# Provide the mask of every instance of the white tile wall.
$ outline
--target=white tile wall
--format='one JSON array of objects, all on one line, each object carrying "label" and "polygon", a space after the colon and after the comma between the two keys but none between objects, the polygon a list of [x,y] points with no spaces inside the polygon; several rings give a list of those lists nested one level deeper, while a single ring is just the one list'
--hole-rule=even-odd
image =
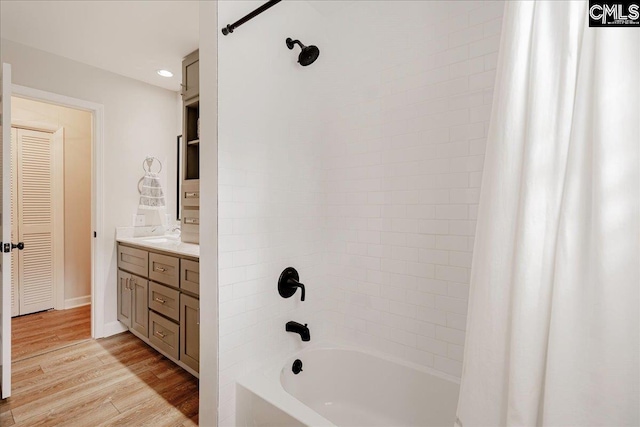
[{"label": "white tile wall", "polygon": [[[327,285],[336,287],[330,295],[325,317],[335,338],[370,346],[456,376],[461,373],[476,207],[478,202],[486,134],[490,115],[503,3],[499,2],[415,2],[407,5],[395,2],[396,14],[392,16],[380,13],[375,27],[384,36],[377,39],[375,34],[354,31],[343,37],[344,57],[351,55],[350,60],[338,74],[356,77],[335,84],[336,92],[350,88],[337,104],[334,120],[330,121],[324,143],[329,148],[325,165],[327,188]],[[426,18],[423,27],[399,25],[405,17],[397,10],[405,10],[407,15],[430,16],[438,21],[432,25]],[[373,41],[380,46],[375,58],[359,56],[353,48]],[[363,74],[374,74],[380,83],[374,92],[369,81],[357,79]],[[412,40],[403,51],[398,51],[399,40]],[[353,24],[358,25],[357,9],[351,9]]]},{"label": "white tile wall", "polygon": [[[464,340],[469,272],[487,124],[489,116],[502,6],[477,2],[410,2],[352,1],[331,13],[331,6],[323,6],[319,15],[310,2],[295,2],[260,17],[232,36],[219,39],[219,209],[220,425],[235,425],[234,381],[276,355],[289,353],[303,345],[298,337],[283,331],[287,320],[309,322],[312,340],[344,340],[375,348],[459,376]],[[298,296],[284,301],[277,293],[276,283],[281,270],[294,265],[307,285],[307,301],[300,304]],[[321,47],[319,62],[302,69],[283,42],[288,35]],[[260,2],[220,2],[219,24],[233,21]]]},{"label": "white tile wall", "polygon": [[[307,302],[300,303],[300,292],[290,299],[282,299],[277,293],[277,281],[282,269],[293,265],[299,272],[303,283],[317,284],[324,248],[324,194],[322,165],[315,159],[322,158],[319,138],[320,89],[308,84],[319,75],[301,74],[301,67],[296,64],[297,54],[288,50],[285,44],[286,36],[298,37],[305,42],[321,30],[311,25],[304,31],[296,31],[294,16],[309,16],[308,4],[293,1],[289,6],[263,15],[231,36],[219,40],[218,76],[219,116],[219,348],[219,426],[235,425],[235,379],[257,368],[271,357],[292,352],[302,345],[299,337],[285,332],[285,323],[290,320],[309,323],[312,338],[319,339],[321,322],[316,319],[321,302],[312,286],[307,291]],[[234,21],[262,3],[256,2],[220,2],[218,8],[220,26]]]}]

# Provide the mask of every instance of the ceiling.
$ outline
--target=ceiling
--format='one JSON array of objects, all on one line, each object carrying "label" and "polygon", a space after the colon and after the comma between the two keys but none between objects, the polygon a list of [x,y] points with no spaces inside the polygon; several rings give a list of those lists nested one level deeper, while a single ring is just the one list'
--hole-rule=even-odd
[{"label": "ceiling", "polygon": [[[79,1],[0,1],[0,34],[2,38],[26,45],[170,90],[180,91],[181,59],[199,47],[198,1],[125,1],[111,0],[105,1],[83,0]],[[161,77],[155,72],[159,69],[167,69],[175,74],[172,78]]]}]

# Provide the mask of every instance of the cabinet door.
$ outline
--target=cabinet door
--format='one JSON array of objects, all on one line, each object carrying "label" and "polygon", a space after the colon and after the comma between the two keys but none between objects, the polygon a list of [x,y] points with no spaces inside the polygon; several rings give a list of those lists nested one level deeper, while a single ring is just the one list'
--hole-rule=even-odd
[{"label": "cabinet door", "polygon": [[184,60],[182,69],[183,81],[183,99],[187,100],[199,94],[199,58],[198,51],[195,51],[187,56]]},{"label": "cabinet door", "polygon": [[200,330],[199,323],[199,300],[184,294],[180,294],[180,360],[199,373],[199,334]]},{"label": "cabinet door", "polygon": [[132,300],[131,305],[132,309],[131,322],[131,328],[135,330],[144,336],[148,338],[148,280],[132,275],[129,282],[129,286],[131,289]]},{"label": "cabinet door", "polygon": [[129,328],[131,326],[132,294],[130,282],[131,275],[121,270],[118,270],[117,306],[118,310],[117,315],[117,319]]},{"label": "cabinet door", "polygon": [[180,288],[186,291],[199,295],[199,262],[185,259],[181,259],[181,267]]}]

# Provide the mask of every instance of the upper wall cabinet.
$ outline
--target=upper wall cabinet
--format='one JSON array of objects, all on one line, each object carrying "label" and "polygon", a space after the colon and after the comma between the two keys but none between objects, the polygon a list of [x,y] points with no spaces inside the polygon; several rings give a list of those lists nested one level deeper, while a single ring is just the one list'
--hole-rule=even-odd
[{"label": "upper wall cabinet", "polygon": [[199,52],[195,51],[187,56],[183,61],[183,171],[181,195],[182,205],[182,231],[181,236],[183,242],[194,243],[199,243],[199,162],[199,148],[200,144],[199,125]]},{"label": "upper wall cabinet", "polygon": [[186,101],[198,95],[199,91],[199,58],[198,51],[195,51],[187,56],[183,61],[182,70],[182,92],[183,100]]}]

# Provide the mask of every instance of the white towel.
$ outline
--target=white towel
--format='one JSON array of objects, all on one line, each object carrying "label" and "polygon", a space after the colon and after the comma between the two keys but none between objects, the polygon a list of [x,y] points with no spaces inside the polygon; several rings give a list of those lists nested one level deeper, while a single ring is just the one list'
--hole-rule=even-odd
[{"label": "white towel", "polygon": [[163,209],[165,206],[165,199],[158,173],[146,172],[142,180],[140,203],[139,201],[140,208],[147,209]]}]

